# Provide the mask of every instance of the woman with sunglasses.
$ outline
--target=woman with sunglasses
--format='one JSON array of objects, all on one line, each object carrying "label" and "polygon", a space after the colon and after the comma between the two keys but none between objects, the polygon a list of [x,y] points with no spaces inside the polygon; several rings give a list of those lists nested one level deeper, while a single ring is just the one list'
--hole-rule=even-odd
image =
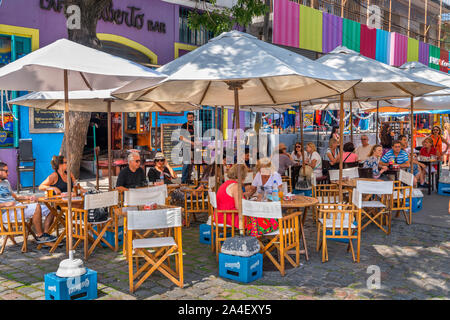
[{"label": "woman with sunglasses", "polygon": [[447,147],[449,146],[449,142],[447,140],[443,139],[441,129],[439,126],[433,126],[431,135],[428,137],[431,138],[433,142],[432,146],[436,149],[438,158],[439,157],[441,157],[442,153],[442,143],[444,143],[448,146]]},{"label": "woman with sunglasses", "polygon": [[147,175],[148,181],[151,183],[155,183],[155,185],[168,184],[173,184],[172,179],[176,178],[176,174],[169,164],[165,158],[163,153],[157,153],[155,156],[155,166],[150,168]]},{"label": "woman with sunglasses", "polygon": [[291,154],[292,158],[295,162],[299,164],[302,160],[301,151],[302,150],[301,145],[300,143],[296,143],[293,152]]},{"label": "woman with sunglasses", "polygon": [[[59,195],[67,192],[67,159],[63,156],[53,156],[51,161],[51,165],[54,171],[54,172],[47,177],[41,184],[39,187],[39,190],[44,191],[48,191],[53,190],[54,194]],[[71,173],[72,182],[72,186],[79,188],[82,193],[86,191],[80,187],[77,183],[75,177]]]}]

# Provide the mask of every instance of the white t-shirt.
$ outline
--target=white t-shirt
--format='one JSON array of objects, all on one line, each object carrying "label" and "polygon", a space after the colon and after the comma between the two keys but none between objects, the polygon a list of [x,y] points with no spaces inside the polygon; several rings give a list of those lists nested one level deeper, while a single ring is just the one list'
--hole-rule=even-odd
[{"label": "white t-shirt", "polygon": [[306,160],[308,160],[309,163],[311,163],[311,161],[316,160],[316,164],[314,168],[313,168],[315,176],[322,176],[322,160],[319,153],[315,151],[311,154],[310,154],[305,151],[304,155]]},{"label": "white t-shirt", "polygon": [[[277,182],[278,187],[282,187],[282,180],[281,176],[278,172],[274,172],[269,178],[264,186],[265,187],[271,187],[273,186],[275,181]],[[263,187],[261,174],[262,173],[258,172],[253,180],[252,185],[252,186],[257,187],[257,192],[262,192],[262,187],[261,189],[262,185]]]},{"label": "white t-shirt", "polygon": [[358,157],[358,161],[360,162],[364,162],[367,159],[370,152],[373,146],[373,145],[368,144],[366,147],[362,146],[362,145],[356,148],[355,152]]}]

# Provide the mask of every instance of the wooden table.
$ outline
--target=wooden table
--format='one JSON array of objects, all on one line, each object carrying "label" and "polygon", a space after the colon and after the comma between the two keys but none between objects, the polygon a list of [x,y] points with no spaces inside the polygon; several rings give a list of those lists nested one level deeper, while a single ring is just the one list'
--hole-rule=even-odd
[{"label": "wooden table", "polygon": [[303,216],[299,224],[300,226],[301,237],[303,242],[304,250],[300,250],[300,254],[304,254],[307,261],[309,260],[308,250],[307,248],[307,244],[304,232],[304,224],[306,217],[308,208],[318,204],[318,199],[306,196],[296,195],[293,200],[281,200],[281,205],[282,209],[286,209],[287,212],[297,211],[303,208]]},{"label": "wooden table", "polygon": [[432,165],[437,165],[437,170],[436,187],[436,191],[438,188],[440,169],[440,160],[418,160],[419,162],[424,164],[427,165],[428,169],[428,195],[432,194],[431,193],[432,187],[432,182],[431,171]]},{"label": "wooden table", "polygon": [[[58,209],[58,207],[67,206],[68,202],[68,198],[63,198],[60,196],[49,197],[42,197],[38,198],[38,202],[47,206],[50,211],[50,214],[54,214],[54,219],[52,223],[49,228],[49,235],[55,230],[57,235],[57,240],[54,242],[44,243],[50,246],[50,253],[53,253],[56,249],[61,241],[62,241],[66,234],[66,220],[61,210]],[[84,199],[79,197],[72,197],[72,207],[77,208],[83,208],[84,203]],[[59,235],[59,227],[61,224],[63,227],[63,232]],[[39,244],[37,248],[41,249],[44,244]]]}]

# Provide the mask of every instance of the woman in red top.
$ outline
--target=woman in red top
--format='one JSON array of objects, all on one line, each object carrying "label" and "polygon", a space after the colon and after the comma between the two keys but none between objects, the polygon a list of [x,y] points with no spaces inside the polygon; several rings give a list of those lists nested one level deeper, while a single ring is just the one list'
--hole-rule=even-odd
[{"label": "woman in red top", "polygon": [[[438,153],[436,149],[433,145],[433,139],[430,137],[428,137],[424,139],[422,143],[423,146],[420,151],[420,156],[423,156],[428,157],[435,156],[437,159]],[[437,170],[437,165],[434,165],[434,169]]]},{"label": "woman in red top", "polygon": [[[238,196],[238,165],[233,165],[227,172],[228,180],[223,183],[219,188],[216,195],[217,207],[218,210],[237,210],[239,197]],[[239,228],[239,217],[237,213],[235,214],[226,214],[226,224],[233,227]],[[224,217],[223,216],[224,214],[219,212],[217,215],[218,224],[223,224]],[[242,184],[245,179],[247,174],[247,170],[241,170],[242,178]]]}]

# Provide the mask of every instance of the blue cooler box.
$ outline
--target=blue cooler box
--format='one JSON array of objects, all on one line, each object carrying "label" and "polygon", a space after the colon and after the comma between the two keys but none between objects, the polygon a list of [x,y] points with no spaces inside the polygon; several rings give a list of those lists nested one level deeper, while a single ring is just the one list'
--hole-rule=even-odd
[{"label": "blue cooler box", "polygon": [[243,257],[219,253],[219,276],[229,279],[245,283],[248,283],[256,280],[262,277],[263,265],[263,257],[261,253],[258,253],[248,257]]},{"label": "blue cooler box", "polygon": [[439,182],[438,187],[438,193],[439,195],[450,196],[450,183],[447,183]]},{"label": "blue cooler box", "polygon": [[[114,232],[108,231],[106,231],[103,236],[103,237],[113,248],[115,245],[115,236]],[[118,229],[118,242],[119,246],[122,245],[123,241],[123,226],[119,226]],[[104,247],[109,247],[102,241],[100,241],[101,246]],[[97,238],[98,237],[94,234],[93,234],[92,235],[95,241]],[[98,232],[97,230],[97,226],[92,227]]]},{"label": "blue cooler box", "polygon": [[211,239],[214,239],[215,234],[211,235],[211,225],[205,224],[201,224],[199,227],[200,239],[200,243],[207,244],[211,244]]},{"label": "blue cooler box", "polygon": [[45,287],[45,300],[92,300],[97,298],[97,272],[86,268],[87,272],[83,275],[79,277],[65,278],[58,277],[55,272],[44,275]]}]

